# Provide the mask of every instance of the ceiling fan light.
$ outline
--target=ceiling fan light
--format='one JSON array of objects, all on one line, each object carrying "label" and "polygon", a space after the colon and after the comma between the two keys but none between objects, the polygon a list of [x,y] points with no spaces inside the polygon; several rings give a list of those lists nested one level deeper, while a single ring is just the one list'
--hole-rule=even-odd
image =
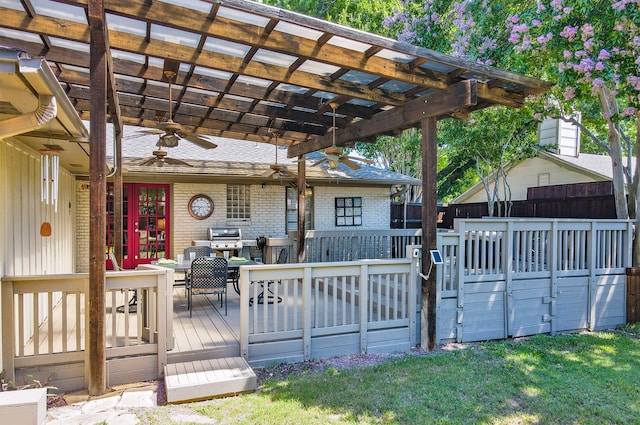
[{"label": "ceiling fan light", "polygon": [[161,135],[162,145],[162,146],[169,147],[176,147],[180,138],[178,136],[171,134],[166,134],[162,136]]},{"label": "ceiling fan light", "polygon": [[336,170],[339,164],[339,161],[337,160],[329,159],[328,161],[330,168],[330,169]]}]

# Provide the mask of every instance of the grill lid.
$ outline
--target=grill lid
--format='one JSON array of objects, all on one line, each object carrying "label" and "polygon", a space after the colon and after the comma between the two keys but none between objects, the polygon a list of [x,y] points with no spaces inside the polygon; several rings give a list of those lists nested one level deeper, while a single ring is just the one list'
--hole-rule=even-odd
[{"label": "grill lid", "polygon": [[212,241],[219,240],[241,240],[241,228],[208,228],[208,239]]}]

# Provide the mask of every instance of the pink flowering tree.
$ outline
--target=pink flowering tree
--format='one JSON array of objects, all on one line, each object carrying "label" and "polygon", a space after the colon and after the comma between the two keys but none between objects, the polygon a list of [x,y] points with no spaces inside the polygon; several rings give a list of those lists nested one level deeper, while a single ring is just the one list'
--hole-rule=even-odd
[{"label": "pink flowering tree", "polygon": [[[530,100],[529,106],[534,109],[536,118],[553,117],[573,122],[581,128],[585,141],[591,142],[592,147],[611,156],[617,217],[640,219],[637,213],[640,196],[638,165],[631,160],[640,156],[640,0],[532,0],[515,2],[511,0],[422,0],[403,2],[403,7],[384,22],[397,31],[399,39],[502,68],[542,78],[555,83],[554,88],[543,97]],[[635,249],[634,263],[640,264],[640,249]],[[582,121],[575,120],[576,112],[582,113]],[[640,237],[635,243],[640,246]]]}]

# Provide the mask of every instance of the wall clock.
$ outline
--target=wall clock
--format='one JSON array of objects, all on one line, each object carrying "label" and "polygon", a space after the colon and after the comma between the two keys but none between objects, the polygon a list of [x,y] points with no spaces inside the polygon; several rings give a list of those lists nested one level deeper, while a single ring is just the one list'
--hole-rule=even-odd
[{"label": "wall clock", "polygon": [[203,194],[199,194],[192,197],[189,202],[188,207],[190,215],[196,219],[201,220],[205,219],[211,216],[214,209],[214,205],[212,199],[208,196]]}]

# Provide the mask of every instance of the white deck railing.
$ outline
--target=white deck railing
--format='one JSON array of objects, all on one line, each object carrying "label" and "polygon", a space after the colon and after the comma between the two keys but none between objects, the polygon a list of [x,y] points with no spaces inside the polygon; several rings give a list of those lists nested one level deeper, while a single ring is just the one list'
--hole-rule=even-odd
[{"label": "white deck railing", "polygon": [[[9,379],[13,379],[15,369],[87,361],[86,345],[88,340],[89,276],[84,274],[21,276],[7,276],[2,279],[2,308],[3,366],[7,371]],[[159,372],[166,363],[167,339],[167,321],[173,313],[167,292],[171,287],[166,269],[154,270],[107,272],[105,301],[106,357],[111,358],[149,354],[158,355]],[[128,303],[135,292],[138,301],[136,310],[129,312]],[[117,306],[123,306],[122,312],[117,311]]]},{"label": "white deck railing", "polygon": [[[408,349],[415,344],[417,336],[418,285],[415,264],[409,259],[391,260],[367,260],[345,263],[310,263],[275,265],[243,266],[240,276],[240,352],[252,365],[263,365],[271,362],[298,361],[335,355],[394,350],[390,348],[395,345],[400,349]],[[264,290],[264,303],[256,302]]]}]

